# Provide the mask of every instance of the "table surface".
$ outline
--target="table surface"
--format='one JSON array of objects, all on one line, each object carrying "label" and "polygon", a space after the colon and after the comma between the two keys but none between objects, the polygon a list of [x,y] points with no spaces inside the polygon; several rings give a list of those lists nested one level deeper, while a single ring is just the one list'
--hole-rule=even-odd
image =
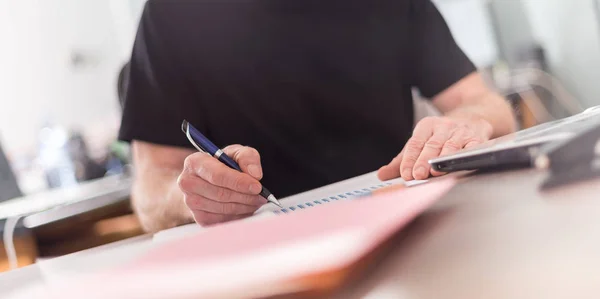
[{"label": "table surface", "polygon": [[432,209],[420,217],[406,229],[405,236],[392,254],[366,279],[348,290],[339,298],[384,298],[386,294],[396,298],[487,298],[598,298],[600,291],[600,180],[589,181],[548,192],[538,191],[538,185],[547,177],[544,173],[534,170],[486,174],[466,177]]},{"label": "table surface", "polygon": [[[82,183],[74,186],[46,191],[13,199],[0,203],[0,219],[4,219],[17,216],[28,215],[43,212],[53,208],[65,205],[73,205],[83,202],[90,202],[89,199],[123,197],[128,194],[132,184],[132,178],[115,175]],[[45,217],[44,220],[48,221],[49,217]],[[35,224],[38,223],[36,218]]]},{"label": "table surface", "polygon": [[[600,180],[590,181],[548,192],[537,191],[546,175],[536,169],[488,174],[468,175],[462,178],[459,184],[436,205],[405,229],[403,237],[389,257],[360,281],[348,287],[338,298],[582,298],[596,298],[600,291]],[[44,262],[0,275],[0,293],[15,290],[27,284],[44,283],[59,275],[87,272],[118,265],[150,249],[155,243],[147,235]]]}]

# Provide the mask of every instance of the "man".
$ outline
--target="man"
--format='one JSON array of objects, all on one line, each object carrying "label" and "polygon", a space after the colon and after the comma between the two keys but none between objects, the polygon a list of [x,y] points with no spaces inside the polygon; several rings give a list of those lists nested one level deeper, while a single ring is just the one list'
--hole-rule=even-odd
[{"label": "man", "polygon": [[[503,99],[488,89],[472,64],[455,43],[442,17],[429,0],[398,0],[376,1],[357,0],[155,1],[150,0],[145,7],[134,48],[130,67],[129,80],[120,138],[132,142],[136,176],[133,192],[134,207],[146,231],[155,231],[193,221],[206,225],[247,217],[267,201],[258,196],[262,182],[279,198],[369,172],[384,165],[379,171],[379,178],[425,179],[430,175],[441,175],[432,171],[427,162],[431,158],[457,151],[514,130],[512,111]],[[244,173],[235,172],[206,154],[196,153],[180,130],[182,119],[188,120],[240,164]],[[413,109],[410,91],[414,85],[443,112],[443,116],[423,119],[413,131]]]}]

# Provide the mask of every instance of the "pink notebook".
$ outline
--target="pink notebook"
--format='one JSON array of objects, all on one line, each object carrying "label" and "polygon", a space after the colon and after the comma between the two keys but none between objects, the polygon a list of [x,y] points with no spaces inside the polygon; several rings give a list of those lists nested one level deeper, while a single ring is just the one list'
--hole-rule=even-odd
[{"label": "pink notebook", "polygon": [[131,264],[96,277],[92,281],[102,280],[103,288],[94,288],[93,294],[89,293],[88,283],[83,283],[83,288],[69,292],[77,297],[83,290],[86,298],[213,298],[254,297],[293,292],[307,286],[300,284],[289,283],[295,279],[343,268],[358,261],[433,204],[455,185],[454,179],[450,178],[378,196],[330,204],[289,214],[229,223],[203,230],[194,235],[159,245]]}]

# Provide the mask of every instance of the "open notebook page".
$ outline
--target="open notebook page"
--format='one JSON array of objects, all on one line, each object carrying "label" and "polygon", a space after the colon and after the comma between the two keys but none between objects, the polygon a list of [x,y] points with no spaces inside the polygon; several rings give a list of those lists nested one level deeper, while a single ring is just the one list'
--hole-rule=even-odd
[{"label": "open notebook page", "polygon": [[[134,262],[87,277],[79,276],[49,285],[43,293],[54,298],[127,298],[256,298],[311,289],[316,281],[336,271],[350,267],[442,197],[456,182],[451,178],[445,178],[426,185],[390,192],[359,200],[348,200],[322,205],[316,208],[249,221],[238,221],[222,224],[189,236],[161,244],[143,254]],[[104,284],[102,288],[93,287],[100,281]],[[68,294],[63,293],[68,286]]]},{"label": "open notebook page", "polygon": [[427,181],[417,181],[405,182],[401,179],[396,179],[382,182],[377,177],[377,172],[373,172],[342,181],[322,187],[280,199],[283,209],[271,203],[265,205],[258,210],[255,214],[277,214],[275,215],[290,213],[305,209],[309,209],[316,206],[328,204],[340,201],[344,201],[363,196],[375,190],[396,184],[404,184],[408,186],[418,185]]},{"label": "open notebook page", "polygon": [[[377,178],[377,172],[372,172],[366,174],[308,191],[280,199],[283,209],[271,203],[265,205],[256,212],[255,216],[241,221],[251,221],[268,216],[279,215],[293,212],[347,200],[361,196],[368,192],[387,186],[397,184],[404,184],[407,186],[412,186],[424,183],[425,181],[416,181],[404,182],[401,178],[383,182]],[[194,224],[190,224],[156,233],[153,237],[153,241],[158,242],[168,241],[196,233],[204,228]]]}]

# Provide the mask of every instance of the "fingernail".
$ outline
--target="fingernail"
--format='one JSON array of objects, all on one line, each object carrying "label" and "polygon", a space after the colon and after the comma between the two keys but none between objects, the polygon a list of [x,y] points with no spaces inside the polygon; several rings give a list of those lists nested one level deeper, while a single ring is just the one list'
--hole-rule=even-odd
[{"label": "fingernail", "polygon": [[261,192],[262,188],[263,187],[259,184],[251,184],[250,187],[250,192],[254,194],[257,194]]},{"label": "fingernail", "polygon": [[412,177],[412,169],[408,168],[406,168],[402,170],[401,174],[403,178],[408,178]]},{"label": "fingernail", "polygon": [[426,178],[427,174],[426,173],[427,171],[425,167],[421,166],[422,167],[418,167],[415,171],[415,178],[422,179]]},{"label": "fingernail", "polygon": [[258,178],[262,176],[262,172],[259,166],[253,164],[248,166],[248,171],[250,175],[256,178]]}]

